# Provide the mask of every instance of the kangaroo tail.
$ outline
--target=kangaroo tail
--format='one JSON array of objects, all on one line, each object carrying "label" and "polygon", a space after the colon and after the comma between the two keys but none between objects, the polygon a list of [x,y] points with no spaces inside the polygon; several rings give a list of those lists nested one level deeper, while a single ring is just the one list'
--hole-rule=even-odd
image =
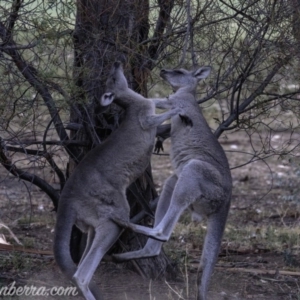
[{"label": "kangaroo tail", "polygon": [[75,263],[73,262],[70,251],[70,243],[72,228],[75,223],[76,219],[75,212],[67,208],[64,208],[59,211],[55,229],[54,246],[54,256],[57,263],[60,268],[67,277],[71,280],[77,268]]},{"label": "kangaroo tail", "polygon": [[198,299],[206,299],[208,288],[215,264],[218,258],[221,243],[223,234],[225,228],[227,216],[229,208],[229,204],[226,203],[217,213],[209,216],[207,226],[207,231],[204,242],[202,254],[198,271],[198,276],[197,280],[198,284]]},{"label": "kangaroo tail", "polygon": [[[58,265],[62,271],[68,278],[68,279],[72,281],[76,284],[73,279],[73,277],[77,269],[77,265],[73,262],[70,251],[70,242],[73,225],[74,225],[76,220],[76,216],[75,212],[69,209],[64,207],[59,211],[58,216],[56,224],[54,242],[54,256],[56,261]],[[101,293],[99,289],[95,283],[91,282],[89,285],[89,287],[96,300],[103,300]]]}]

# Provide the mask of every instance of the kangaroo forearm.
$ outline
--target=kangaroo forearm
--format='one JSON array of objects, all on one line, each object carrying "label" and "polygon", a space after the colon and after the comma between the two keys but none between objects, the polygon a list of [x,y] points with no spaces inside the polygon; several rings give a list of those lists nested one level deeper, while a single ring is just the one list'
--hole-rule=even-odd
[{"label": "kangaroo forearm", "polygon": [[140,120],[141,124],[141,127],[142,125],[143,129],[147,129],[152,127],[156,127],[161,124],[165,121],[169,119],[173,116],[179,113],[179,111],[178,109],[174,109],[158,115],[152,115]]},{"label": "kangaroo forearm", "polygon": [[168,98],[151,98],[148,100],[150,100],[154,103],[156,108],[164,109],[168,109],[172,108],[172,106],[171,102],[168,101]]}]

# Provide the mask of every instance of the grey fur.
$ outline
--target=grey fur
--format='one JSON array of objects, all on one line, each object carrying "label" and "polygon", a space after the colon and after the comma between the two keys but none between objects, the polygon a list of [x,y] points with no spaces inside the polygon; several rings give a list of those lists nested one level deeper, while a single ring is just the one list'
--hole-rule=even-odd
[{"label": "grey fur", "polygon": [[209,127],[195,99],[196,88],[199,80],[206,78],[210,74],[211,67],[202,67],[195,71],[179,70],[161,70],[161,77],[171,84],[175,92],[166,100],[152,99],[159,108],[172,108],[177,107],[181,108],[180,114],[171,118],[171,160],[175,173],[166,180],[156,211],[154,227],[150,228],[134,224],[120,217],[114,218],[115,222],[121,226],[129,228],[134,231],[151,237],[142,250],[113,255],[117,261],[125,261],[130,259],[155,256],[160,253],[163,242],[169,239],[180,216],[185,209],[189,208],[193,217],[205,216],[208,220],[206,236],[198,272],[198,283],[197,300],[206,300],[208,287],[215,263],[216,263],[230,205],[232,185],[231,174],[226,156],[221,146]]},{"label": "grey fur", "polygon": [[[61,195],[58,208],[54,244],[54,254],[57,263],[62,270],[77,286],[87,300],[103,299],[96,285],[89,283],[102,258],[117,239],[120,232],[120,227],[109,218],[112,213],[129,219],[129,207],[126,197],[126,188],[143,173],[149,163],[150,156],[153,148],[157,126],[179,112],[179,108],[155,116],[155,105],[149,100],[129,89],[121,64],[117,61],[112,68],[107,81],[107,92],[101,97],[101,104],[105,106],[114,101],[125,108],[125,118],[118,129],[101,144],[89,152],[77,167],[68,180]],[[79,229],[88,234],[87,245],[78,267],[72,261],[69,248],[72,225],[76,225]]]}]

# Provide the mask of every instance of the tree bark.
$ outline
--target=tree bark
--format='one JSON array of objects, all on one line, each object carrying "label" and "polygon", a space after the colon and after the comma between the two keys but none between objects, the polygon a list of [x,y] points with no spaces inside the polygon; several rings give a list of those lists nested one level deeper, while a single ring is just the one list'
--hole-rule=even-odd
[{"label": "tree bark", "polygon": [[[82,147],[80,160],[89,150],[109,136],[112,131],[116,130],[122,118],[122,110],[114,105],[104,112],[98,109],[98,104],[101,96],[105,90],[105,84],[110,67],[115,60],[121,60],[125,65],[125,73],[131,88],[147,97],[147,78],[149,71],[146,67],[148,62],[147,55],[147,48],[140,46],[141,42],[148,38],[149,28],[149,0],[141,0],[118,1],[112,0],[78,0],[76,22],[73,38],[74,44],[74,73],[75,91],[72,98],[71,121],[81,125],[79,130],[72,132],[71,137],[77,140],[89,141],[91,146],[87,149]],[[151,171],[151,165],[144,175],[129,187],[127,194],[128,200],[131,206],[131,217],[138,213],[143,209],[149,209],[149,202],[157,196],[153,183]],[[163,252],[157,259],[138,260],[133,265],[146,277],[156,278],[164,273],[171,263]],[[113,251],[130,251],[141,247],[145,243],[146,238],[132,233],[126,232],[114,247]],[[78,230],[74,230],[71,245],[74,261],[79,259],[79,235]],[[74,161],[70,161],[69,167],[71,172],[75,165]]]}]

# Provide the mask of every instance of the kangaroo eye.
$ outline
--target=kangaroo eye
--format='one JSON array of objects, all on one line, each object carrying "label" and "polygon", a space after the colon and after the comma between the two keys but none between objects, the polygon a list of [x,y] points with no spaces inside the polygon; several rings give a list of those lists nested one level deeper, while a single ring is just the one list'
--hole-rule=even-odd
[{"label": "kangaroo eye", "polygon": [[178,75],[182,75],[184,73],[182,71],[178,70],[174,70],[174,73]]}]

